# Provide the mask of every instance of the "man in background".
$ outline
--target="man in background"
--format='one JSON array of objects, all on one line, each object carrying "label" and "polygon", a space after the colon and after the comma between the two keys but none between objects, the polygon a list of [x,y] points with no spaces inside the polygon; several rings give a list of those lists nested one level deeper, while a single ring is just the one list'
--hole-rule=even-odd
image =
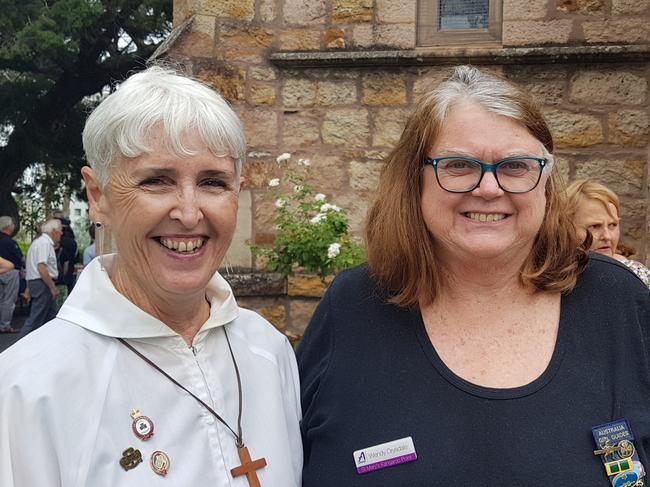
[{"label": "man in background", "polygon": [[33,241],[28,251],[26,261],[26,277],[31,296],[31,305],[30,314],[21,331],[21,337],[38,328],[55,317],[57,312],[56,300],[59,296],[59,291],[56,286],[55,281],[58,275],[57,257],[55,247],[60,241],[63,231],[63,227],[60,219],[52,218],[45,222],[41,227],[42,235]]},{"label": "man in background", "polygon": [[[71,292],[75,281],[75,264],[77,261],[77,253],[78,247],[74,233],[71,227],[71,223],[61,211],[55,211],[52,216],[61,222],[63,233],[58,246],[57,253],[59,274],[55,284],[67,287],[67,293]],[[66,293],[62,298],[68,297]],[[65,289],[61,290],[65,293]]]},{"label": "man in background", "polygon": [[12,263],[14,267],[13,270],[0,274],[0,333],[15,333],[19,331],[11,327],[11,323],[20,285],[20,271],[22,267],[22,253],[16,241],[12,238],[16,230],[16,226],[12,217],[8,216],[0,216],[0,257]]}]

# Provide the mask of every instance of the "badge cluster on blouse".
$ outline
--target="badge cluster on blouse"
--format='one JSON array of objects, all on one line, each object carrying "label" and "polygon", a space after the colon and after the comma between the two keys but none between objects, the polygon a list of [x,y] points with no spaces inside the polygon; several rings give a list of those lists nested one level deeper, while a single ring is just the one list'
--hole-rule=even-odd
[{"label": "badge cluster on blouse", "polygon": [[[142,441],[148,441],[154,434],[154,423],[149,417],[142,415],[138,409],[133,409],[130,415],[132,419],[132,431],[136,437]],[[170,465],[170,460],[167,454],[161,451],[154,451],[151,456],[150,461],[150,466],[155,473],[162,476],[166,476],[169,471]],[[119,464],[127,471],[137,467],[142,461],[142,453],[136,448],[130,447],[123,451]]]},{"label": "badge cluster on blouse", "polygon": [[592,432],[597,449],[593,453],[601,457],[607,475],[613,487],[641,487],[645,486],[644,478],[646,474],[645,470],[639,459],[634,442],[634,436],[628,421],[623,418],[613,422],[593,427]]}]

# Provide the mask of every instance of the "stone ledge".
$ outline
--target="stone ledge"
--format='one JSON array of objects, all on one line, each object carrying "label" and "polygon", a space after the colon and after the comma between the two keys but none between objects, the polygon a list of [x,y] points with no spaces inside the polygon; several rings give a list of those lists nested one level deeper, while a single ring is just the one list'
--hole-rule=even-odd
[{"label": "stone ledge", "polygon": [[324,283],[317,275],[307,274],[296,274],[287,278],[278,273],[269,273],[248,270],[244,268],[237,268],[233,271],[228,272],[222,269],[221,274],[230,285],[236,297],[278,297],[303,298],[322,298],[328,284],[333,280],[333,276],[328,276]]},{"label": "stone ledge", "polygon": [[230,285],[236,297],[253,296],[282,296],[287,294],[287,280],[280,273],[271,273],[249,272],[242,271],[232,273],[222,272],[222,275]]},{"label": "stone ledge", "polygon": [[650,45],[602,45],[594,46],[487,48],[422,48],[414,50],[374,51],[328,51],[306,52],[275,52],[270,55],[270,62],[278,67],[287,68],[323,68],[336,67],[407,66],[452,65],[464,64],[485,65],[569,63],[621,63],[650,61]]}]

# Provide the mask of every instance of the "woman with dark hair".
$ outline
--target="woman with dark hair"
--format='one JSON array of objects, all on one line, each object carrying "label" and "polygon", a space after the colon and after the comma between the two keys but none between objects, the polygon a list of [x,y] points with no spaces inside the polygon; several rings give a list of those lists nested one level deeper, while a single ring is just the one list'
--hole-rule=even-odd
[{"label": "woman with dark hair", "polygon": [[342,274],[332,283],[311,321],[298,352],[302,389],[304,462],[303,486],[427,486],[485,485],[496,486],[603,485],[642,481],[650,436],[647,401],[650,396],[650,294],[636,278],[609,259],[587,253],[566,216],[563,184],[554,166],[552,135],[539,109],[524,92],[506,81],[471,67],[459,67],[447,81],[420,99],[382,173],[376,199],[367,219],[368,265]]}]

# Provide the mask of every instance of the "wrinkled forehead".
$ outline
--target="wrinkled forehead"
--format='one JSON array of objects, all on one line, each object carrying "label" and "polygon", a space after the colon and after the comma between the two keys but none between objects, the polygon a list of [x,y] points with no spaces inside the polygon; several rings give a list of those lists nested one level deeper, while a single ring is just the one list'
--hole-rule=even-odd
[{"label": "wrinkled forehead", "polygon": [[603,199],[583,195],[578,202],[577,215],[583,220],[605,220],[608,218],[617,221],[620,219],[615,205],[612,203]]}]

